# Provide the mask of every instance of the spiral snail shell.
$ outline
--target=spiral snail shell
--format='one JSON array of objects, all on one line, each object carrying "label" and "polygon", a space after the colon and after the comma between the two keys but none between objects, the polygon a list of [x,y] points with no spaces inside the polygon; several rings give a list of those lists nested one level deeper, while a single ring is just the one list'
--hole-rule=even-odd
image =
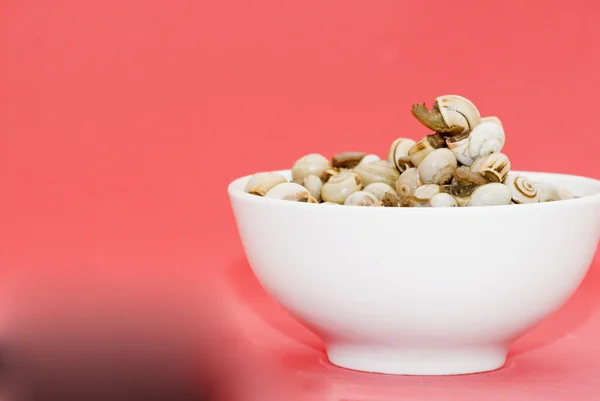
[{"label": "spiral snail shell", "polygon": [[477,158],[470,167],[470,171],[474,172],[479,173],[480,168],[481,169],[484,162],[487,156],[482,157],[478,158]]},{"label": "spiral snail shell", "polygon": [[287,179],[282,175],[278,173],[266,172],[262,172],[254,175],[250,178],[245,187],[245,192],[255,195],[264,196],[270,189],[279,184],[287,182]]},{"label": "spiral snail shell", "polygon": [[505,141],[505,136],[503,126],[493,122],[483,122],[477,126],[465,137],[459,135],[447,139],[447,146],[452,151],[459,162],[464,165],[470,166],[477,158],[486,156],[493,153],[502,151]]},{"label": "spiral snail shell", "polygon": [[405,200],[411,196],[414,192],[422,183],[418,176],[418,169],[413,167],[413,168],[408,169],[401,174],[395,185],[396,191],[401,200]]},{"label": "spiral snail shell", "polygon": [[359,191],[351,194],[344,200],[344,205],[357,206],[383,206],[382,202],[381,202],[372,194],[368,192],[364,191]]},{"label": "spiral snail shell", "polygon": [[248,193],[251,188],[260,180],[264,177],[271,173],[268,172],[260,172],[252,175],[249,179],[244,189],[244,192]]},{"label": "spiral snail shell", "polygon": [[361,190],[362,186],[360,178],[354,173],[350,171],[344,171],[339,174],[330,178],[323,186],[321,190],[321,197],[323,201],[333,202],[341,205],[350,194]]},{"label": "spiral snail shell", "polygon": [[433,184],[442,185],[450,182],[457,167],[457,161],[452,151],[446,148],[441,148],[433,151],[427,155],[419,165],[418,172],[419,177],[424,184]]},{"label": "spiral snail shell", "polygon": [[483,122],[473,129],[469,136],[469,156],[473,160],[479,157],[486,156],[492,153],[501,152],[505,143],[505,134],[502,125],[494,122]]},{"label": "spiral snail shell", "polygon": [[466,204],[467,207],[478,206],[484,206],[507,205],[511,204],[511,194],[508,187],[501,183],[489,183],[476,188],[473,192]]},{"label": "spiral snail shell", "polygon": [[382,202],[383,206],[390,207],[397,207],[400,201],[399,197],[395,190],[389,185],[385,183],[380,182],[376,183],[372,183],[366,186],[362,191],[368,192],[374,195],[378,200]]},{"label": "spiral snail shell", "polygon": [[464,97],[457,95],[445,95],[436,98],[431,111],[426,108],[425,104],[414,104],[412,107],[412,113],[414,117],[426,127],[445,136],[449,137],[467,132],[469,132],[479,124],[481,120],[480,114],[476,106],[469,100]]},{"label": "spiral snail shell", "polygon": [[300,185],[295,183],[289,182],[281,183],[275,186],[268,191],[265,195],[266,198],[270,198],[291,201],[302,202],[315,203],[319,203],[314,197],[313,198],[307,189]]},{"label": "spiral snail shell", "polygon": [[425,184],[420,186],[414,191],[413,195],[409,197],[405,203],[405,205],[410,206],[430,206],[430,201],[433,197],[441,192],[440,186],[436,184]]},{"label": "spiral snail shell", "polygon": [[491,182],[495,182],[502,183],[510,171],[511,165],[510,161],[505,154],[498,152],[483,157],[479,159],[471,166],[471,170],[479,173]]},{"label": "spiral snail shell", "polygon": [[321,192],[323,185],[323,183],[319,177],[315,175],[311,174],[303,179],[303,184],[302,184],[317,201],[321,201]]},{"label": "spiral snail shell", "polygon": [[312,153],[304,156],[297,160],[292,167],[291,171],[293,180],[302,180],[307,176],[311,174],[318,176],[321,176],[321,174],[332,167],[330,161],[324,156],[320,154],[316,153]]},{"label": "spiral snail shell", "polygon": [[384,182],[391,186],[395,184],[398,179],[400,174],[394,165],[385,159],[357,165],[352,171],[358,175],[363,185],[368,185],[375,182]]},{"label": "spiral snail shell", "polygon": [[524,176],[515,174],[509,174],[504,181],[504,185],[506,185],[510,191],[513,202],[518,204],[531,203],[536,203],[540,202],[540,195],[536,187]]},{"label": "spiral snail shell", "polygon": [[458,162],[464,165],[470,166],[473,162],[469,154],[469,138],[468,134],[466,135],[455,135],[457,136],[447,138],[446,142],[448,149],[452,151],[456,158]]},{"label": "spiral snail shell", "polygon": [[543,182],[533,182],[532,185],[534,185],[538,191],[540,198],[540,202],[547,202],[563,200],[573,199],[574,195],[570,191],[565,188],[547,183]]},{"label": "spiral snail shell", "polygon": [[447,193],[441,192],[433,196],[429,201],[430,207],[458,207],[457,200],[451,195]]},{"label": "spiral snail shell", "polygon": [[388,162],[393,163],[400,173],[413,166],[409,157],[408,152],[412,146],[416,143],[414,140],[405,138],[398,138],[392,143],[388,152]]},{"label": "spiral snail shell", "polygon": [[554,196],[556,200],[563,200],[574,199],[575,197],[569,190],[563,187],[555,185],[551,185],[552,189],[553,187]]},{"label": "spiral snail shell", "polygon": [[323,183],[326,183],[330,178],[334,176],[339,175],[342,170],[343,169],[337,168],[332,168],[325,170],[320,176],[320,178]]},{"label": "spiral snail shell", "polygon": [[408,156],[413,166],[418,167],[421,162],[428,154],[437,149],[444,147],[446,144],[445,139],[441,135],[436,133],[432,135],[428,135],[424,137],[413,145],[408,151]]}]

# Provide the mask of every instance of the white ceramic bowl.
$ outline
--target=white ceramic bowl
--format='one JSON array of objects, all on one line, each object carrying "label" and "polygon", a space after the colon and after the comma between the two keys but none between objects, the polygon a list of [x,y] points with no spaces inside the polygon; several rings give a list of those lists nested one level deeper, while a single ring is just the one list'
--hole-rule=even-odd
[{"label": "white ceramic bowl", "polygon": [[[508,348],[512,341],[562,305],[576,290],[591,264],[600,236],[600,181],[584,177],[544,173],[520,172],[531,179],[565,186],[580,198],[564,201],[522,205],[451,208],[381,208],[350,206],[328,206],[263,198],[243,192],[248,177],[239,178],[230,184],[228,190],[243,245],[250,264],[261,285],[282,305],[323,339],[329,360],[337,366],[364,371],[394,374],[434,375],[471,373],[494,370],[504,365]],[[279,171],[290,179],[290,171]]]}]

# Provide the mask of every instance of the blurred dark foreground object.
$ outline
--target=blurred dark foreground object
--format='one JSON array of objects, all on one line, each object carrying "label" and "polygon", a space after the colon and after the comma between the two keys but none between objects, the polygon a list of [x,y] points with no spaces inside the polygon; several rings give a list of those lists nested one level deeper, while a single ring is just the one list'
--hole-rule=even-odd
[{"label": "blurred dark foreground object", "polygon": [[210,401],[209,379],[202,365],[211,361],[210,349],[220,334],[215,319],[208,315],[219,309],[219,303],[214,301],[211,310],[202,307],[205,287],[194,289],[175,275],[169,280],[163,277],[161,281],[147,280],[143,282],[127,275],[116,276],[109,271],[87,270],[74,271],[50,269],[37,269],[29,274],[21,274],[13,279],[10,294],[4,305],[9,308],[1,343],[2,349],[2,388],[8,401],[104,401],[139,400]]},{"label": "blurred dark foreground object", "polygon": [[182,360],[179,367],[170,366],[174,361],[157,360],[151,361],[137,355],[122,356],[111,361],[105,355],[89,355],[76,361],[58,363],[53,368],[49,363],[53,357],[47,352],[28,358],[21,355],[6,358],[2,378],[2,401],[76,401],[80,400],[93,401],[168,401],[216,401],[217,397],[212,397],[210,387],[199,378],[196,384],[184,374]]},{"label": "blurred dark foreground object", "polygon": [[14,280],[8,301],[2,305],[8,313],[1,343],[3,353],[0,401],[284,401],[293,401],[293,393],[282,378],[276,376],[276,370],[266,368],[231,315],[225,294],[218,278],[204,275],[201,283],[185,274],[155,275],[153,280],[142,281],[135,275],[114,277],[107,271],[80,270],[76,273],[49,269],[47,273],[21,275],[21,280]]}]

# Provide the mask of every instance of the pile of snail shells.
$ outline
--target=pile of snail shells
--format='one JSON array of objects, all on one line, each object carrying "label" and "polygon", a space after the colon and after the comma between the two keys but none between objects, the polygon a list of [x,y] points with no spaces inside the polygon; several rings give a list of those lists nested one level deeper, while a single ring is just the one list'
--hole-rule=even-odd
[{"label": "pile of snail shells", "polygon": [[252,176],[244,189],[250,194],[277,199],[318,204],[387,207],[469,207],[533,203],[564,200],[575,197],[565,188],[541,182],[532,182],[525,177],[511,172],[510,159],[502,152],[505,142],[504,128],[499,118],[494,116],[481,117],[479,110],[470,100],[458,95],[445,95],[436,98],[430,111],[424,104],[413,104],[411,113],[420,123],[433,132],[417,141],[407,138],[398,138],[392,142],[385,161],[376,155],[359,152],[344,152],[337,154],[330,159],[318,153],[307,154],[296,161],[291,168],[291,182],[281,174],[272,172],[261,172]]},{"label": "pile of snail shells", "polygon": [[294,163],[291,172],[292,178],[289,182],[282,174],[273,172],[263,172],[253,175],[249,180],[245,188],[245,192],[270,198],[328,205],[380,206],[397,207],[400,203],[400,199],[394,187],[400,176],[399,172],[392,163],[381,159],[376,155],[370,155],[360,152],[343,152],[334,156],[331,160],[320,154],[314,153],[303,156]]}]

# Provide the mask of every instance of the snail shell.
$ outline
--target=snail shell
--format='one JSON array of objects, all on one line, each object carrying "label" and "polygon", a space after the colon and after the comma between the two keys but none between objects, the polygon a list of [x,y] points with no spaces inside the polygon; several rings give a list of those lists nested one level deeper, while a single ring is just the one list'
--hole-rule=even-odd
[{"label": "snail shell", "polygon": [[466,166],[459,166],[454,172],[454,180],[457,184],[462,185],[477,185],[475,186],[483,185],[489,183],[489,181],[479,173],[472,171]]},{"label": "snail shell", "polygon": [[570,191],[563,187],[555,185],[552,185],[553,190],[555,199],[558,200],[563,200],[574,199],[575,197]]},{"label": "snail shell", "polygon": [[326,170],[320,175],[320,178],[323,183],[324,183],[328,181],[332,176],[335,176],[340,174],[341,169],[337,168],[331,168]]},{"label": "snail shell", "polygon": [[367,154],[359,163],[359,164],[363,164],[375,161],[381,160],[379,156],[374,154]]},{"label": "snail shell", "polygon": [[362,191],[368,192],[374,195],[378,200],[382,202],[383,206],[390,207],[397,207],[400,201],[399,197],[395,190],[388,184],[379,182],[380,183],[373,183],[366,186]]},{"label": "snail shell", "polygon": [[315,175],[311,174],[303,179],[303,184],[302,184],[317,201],[321,201],[321,192],[323,185],[323,183],[319,177]]},{"label": "snail shell", "polygon": [[287,182],[287,179],[282,175],[278,173],[272,173],[259,173],[254,175],[248,182],[246,186],[245,191],[251,194],[255,195],[264,196],[270,189],[279,184]]},{"label": "snail shell", "polygon": [[414,140],[405,138],[398,138],[392,143],[388,152],[388,162],[393,163],[400,173],[413,166],[408,155],[408,152],[411,147],[417,143]]},{"label": "snail shell", "polygon": [[481,168],[487,156],[485,156],[483,157],[477,158],[470,167],[470,170],[473,172],[479,173],[479,171]]},{"label": "snail shell", "polygon": [[298,184],[290,182],[285,182],[287,183],[282,183],[275,186],[266,193],[265,196],[267,198],[279,199],[283,200],[300,202],[319,203],[315,198],[311,196],[308,190],[302,186]]},{"label": "snail shell", "polygon": [[413,167],[413,168],[408,169],[402,173],[396,183],[396,192],[399,196],[401,200],[405,200],[414,194],[414,191],[423,183],[419,180],[418,173],[418,169]]},{"label": "snail shell", "polygon": [[268,175],[270,173],[266,172],[261,172],[255,174],[251,176],[246,185],[244,189],[244,190],[247,194],[251,188],[264,177]]},{"label": "snail shell", "polygon": [[429,202],[431,207],[458,207],[457,200],[451,195],[447,193],[440,192],[432,197]]},{"label": "snail shell", "polygon": [[500,183],[503,182],[510,171],[511,165],[510,161],[505,154],[498,152],[499,153],[494,153],[479,159],[472,166],[471,171],[473,169],[491,182],[496,182]]},{"label": "snail shell", "polygon": [[475,127],[469,135],[469,143],[468,147],[469,151],[469,155],[473,160],[479,157],[487,156],[487,155],[501,151],[505,143],[505,134],[502,125],[492,122],[484,122]]},{"label": "snail shell", "polygon": [[[480,124],[481,118],[480,114],[476,106],[467,98],[457,95],[445,95],[437,98],[436,100],[439,109],[444,121],[448,127],[460,127],[462,131],[452,130],[457,133],[461,133],[470,131],[475,127]],[[447,136],[452,136],[449,132]]]},{"label": "snail shell", "polygon": [[464,97],[457,95],[445,95],[436,98],[431,111],[426,108],[424,104],[414,104],[412,108],[412,113],[415,118],[428,128],[445,136],[452,136],[468,132],[481,123],[481,117],[479,112],[475,105],[469,100]]},{"label": "snail shell", "polygon": [[433,151],[427,155],[419,165],[418,172],[419,177],[424,184],[433,184],[442,185],[450,182],[457,167],[457,160],[452,151],[446,148],[441,148]]},{"label": "snail shell", "polygon": [[358,165],[362,159],[367,155],[362,152],[344,152],[335,155],[332,159],[332,164],[334,168],[342,168],[351,169]]},{"label": "snail shell", "polygon": [[447,139],[447,146],[455,155],[458,161],[464,165],[471,166],[477,158],[486,156],[493,153],[502,151],[505,141],[505,136],[503,126],[494,122],[483,122],[477,126],[465,137],[462,135],[455,136]]},{"label": "snail shell", "polygon": [[414,191],[413,195],[409,197],[405,203],[408,206],[430,206],[429,202],[433,197],[441,192],[440,186],[435,184],[425,184],[420,186]]},{"label": "snail shell", "polygon": [[553,187],[549,184],[544,182],[535,182],[534,184],[539,196],[540,200],[540,202],[543,202],[556,201]]},{"label": "snail shell", "polygon": [[451,184],[449,193],[455,198],[460,207],[466,206],[470,196],[478,187],[489,183],[489,181],[479,174],[471,171],[466,166],[462,166],[455,169],[454,177]]},{"label": "snail shell", "polygon": [[250,178],[246,184],[246,187],[244,188],[244,192],[248,192],[259,180],[268,175],[270,174],[266,172],[262,173],[257,173],[253,175]]},{"label": "snail shell", "polygon": [[361,181],[357,174],[349,171],[344,171],[339,174],[330,178],[323,186],[321,192],[321,196],[322,200],[335,203],[342,204],[350,194],[361,190],[362,186]]},{"label": "snail shell", "polygon": [[450,149],[456,157],[457,161],[464,165],[470,166],[473,162],[473,160],[469,154],[469,136],[458,135],[448,138],[446,141],[448,149]]},{"label": "snail shell", "polygon": [[517,204],[532,203],[536,203],[540,202],[540,195],[536,187],[524,176],[513,174],[509,174],[503,183],[509,188],[513,202]]},{"label": "snail shell", "polygon": [[313,153],[304,156],[297,160],[292,167],[291,173],[294,181],[303,179],[307,176],[311,174],[319,176],[332,167],[331,163],[324,155]]},{"label": "snail shell", "polygon": [[540,198],[540,202],[546,202],[564,200],[573,199],[574,197],[572,193],[565,188],[543,182],[534,182],[532,183],[538,191]]},{"label": "snail shell", "polygon": [[428,154],[437,149],[444,147],[446,144],[445,139],[440,135],[436,133],[432,135],[428,135],[424,137],[419,141],[414,144],[408,151],[408,156],[413,166],[418,167],[421,162]]},{"label": "snail shell", "polygon": [[501,183],[490,183],[478,187],[472,194],[466,204],[467,207],[478,206],[510,205],[512,199],[510,191],[507,186]]},{"label": "snail shell", "polygon": [[364,191],[359,191],[351,194],[344,200],[344,205],[355,206],[383,206],[381,202],[372,194],[368,192]]},{"label": "snail shell", "polygon": [[380,160],[362,164],[360,164],[352,170],[359,176],[362,183],[365,186],[375,182],[384,182],[391,186],[395,184],[398,179],[400,174],[393,164],[392,164],[386,160]]}]

